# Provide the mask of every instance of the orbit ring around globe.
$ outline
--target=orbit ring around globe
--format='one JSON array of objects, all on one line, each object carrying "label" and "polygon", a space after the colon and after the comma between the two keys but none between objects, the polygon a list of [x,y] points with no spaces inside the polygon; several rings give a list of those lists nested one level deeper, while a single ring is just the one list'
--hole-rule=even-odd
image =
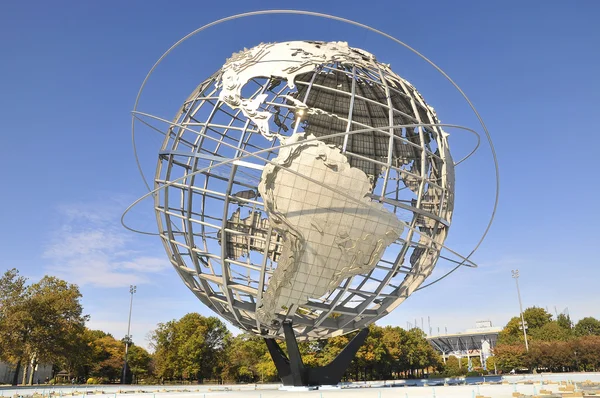
[{"label": "orbit ring around globe", "polygon": [[[125,215],[140,202],[152,195],[161,240],[171,262],[186,285],[206,306],[242,330],[266,337],[283,337],[283,322],[292,320],[297,338],[311,340],[341,335],[366,326],[389,313],[415,291],[432,285],[462,266],[477,266],[469,259],[480,246],[492,224],[498,204],[499,174],[495,150],[489,133],[480,115],[463,91],[438,66],[405,43],[381,31],[347,19],[315,12],[291,10],[267,10],[234,15],[208,24],[188,34],[167,50],[151,68],[138,92],[132,116],[132,139],[137,166],[149,192],[130,205],[121,217],[122,224],[131,231],[151,235],[157,234],[134,229],[125,225]],[[208,28],[234,19],[267,14],[297,14],[331,19],[367,29],[400,44],[430,64],[458,90],[477,117],[485,133],[493,157],[496,181],[494,206],[489,221],[479,241],[466,257],[444,246],[454,209],[454,167],[470,157],[479,147],[479,135],[474,129],[439,122],[436,114],[415,87],[363,49],[351,48],[347,43],[303,41],[267,43],[231,55],[222,68],[200,84],[185,101],[173,121],[137,110],[144,87],[157,66],[169,53],[187,39]],[[152,188],[147,182],[138,158],[135,137],[136,120],[165,135]],[[478,136],[475,148],[459,162],[453,162],[444,127],[466,130]],[[423,285],[440,258],[457,265],[435,281]],[[167,124],[167,132],[153,125],[148,119]],[[442,249],[452,254],[456,259],[441,255]]]}]

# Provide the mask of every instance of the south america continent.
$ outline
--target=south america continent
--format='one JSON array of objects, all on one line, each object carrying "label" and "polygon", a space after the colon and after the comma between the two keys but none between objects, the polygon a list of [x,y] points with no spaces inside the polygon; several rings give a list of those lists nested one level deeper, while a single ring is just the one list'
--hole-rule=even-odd
[{"label": "south america continent", "polygon": [[317,299],[336,288],[346,278],[368,272],[376,266],[388,246],[401,237],[404,224],[391,212],[369,198],[371,184],[366,174],[360,169],[351,167],[345,155],[337,148],[298,132],[287,138],[280,137],[282,144],[290,144],[281,148],[277,157],[264,168],[258,189],[263,199],[271,226],[284,238],[281,255],[276,268],[269,281],[256,315],[260,322],[270,324],[278,313],[295,305],[304,305],[311,299]]}]

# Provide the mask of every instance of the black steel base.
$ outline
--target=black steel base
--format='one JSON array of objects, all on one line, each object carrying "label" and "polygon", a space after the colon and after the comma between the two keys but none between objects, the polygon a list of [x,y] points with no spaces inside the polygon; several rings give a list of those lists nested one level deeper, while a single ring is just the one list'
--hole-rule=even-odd
[{"label": "black steel base", "polygon": [[292,326],[292,322],[284,322],[283,327],[289,358],[285,354],[277,342],[273,339],[265,339],[268,349],[277,369],[280,378],[285,386],[304,386],[335,385],[339,383],[347,368],[368,335],[368,328],[362,329],[337,356],[332,362],[325,366],[312,368],[304,366],[298,347],[297,341]]}]

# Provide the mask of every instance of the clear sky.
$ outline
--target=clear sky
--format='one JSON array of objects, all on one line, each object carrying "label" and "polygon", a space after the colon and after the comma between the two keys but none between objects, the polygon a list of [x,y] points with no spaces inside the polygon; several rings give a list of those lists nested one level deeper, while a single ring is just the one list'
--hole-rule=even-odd
[{"label": "clear sky", "polygon": [[[147,345],[146,335],[155,325],[194,311],[211,315],[180,282],[157,238],[135,235],[122,228],[118,219],[126,206],[146,191],[134,163],[130,134],[130,114],[139,85],[156,59],[175,41],[203,24],[232,14],[260,9],[293,7],[295,3],[278,1],[176,2],[140,1],[0,1],[0,129],[2,153],[0,271],[14,267],[33,280],[52,273],[81,286],[85,311],[91,315],[90,327],[104,329],[119,338],[126,334],[129,284],[137,284],[131,332],[137,344]],[[305,1],[295,4],[300,9],[329,13],[363,22],[397,37],[434,60],[466,91],[485,120],[496,145],[501,173],[501,196],[495,224],[474,260],[481,265],[478,269],[463,268],[436,285],[418,292],[379,323],[406,326],[406,321],[430,317],[432,328],[453,332],[472,327],[477,320],[487,319],[500,326],[519,311],[511,269],[520,269],[523,304],[568,310],[575,320],[585,316],[600,317],[600,282],[598,193],[598,117],[600,105],[600,1],[571,1],[490,2],[476,1]],[[390,41],[355,27],[309,17],[263,16],[221,25],[186,42],[158,69],[141,102],[140,109],[170,119],[186,96],[233,52],[266,41],[301,40],[342,40],[371,52],[421,90],[442,121],[482,129],[454,90],[420,59]],[[494,174],[489,149],[482,145],[482,151],[457,169],[456,212],[447,245],[462,253],[468,253],[485,227],[493,201]],[[138,137],[144,171],[152,176],[161,137],[150,134]],[[156,228],[151,207],[141,205],[129,219],[130,225],[149,230]],[[456,159],[467,153],[474,140],[467,134],[452,130],[450,145]],[[438,275],[450,265],[440,263]]]}]

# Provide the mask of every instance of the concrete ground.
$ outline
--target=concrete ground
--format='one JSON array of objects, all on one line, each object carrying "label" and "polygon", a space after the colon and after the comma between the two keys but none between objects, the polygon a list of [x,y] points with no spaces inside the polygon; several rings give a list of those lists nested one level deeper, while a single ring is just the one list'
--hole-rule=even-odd
[{"label": "concrete ground", "polygon": [[[85,398],[91,395],[95,398],[216,398],[246,398],[366,398],[478,398],[482,397],[499,398],[513,398],[515,392],[531,397],[547,395],[571,397],[572,391],[560,391],[567,387],[560,382],[567,383],[573,390],[583,392],[583,396],[590,396],[591,390],[597,390],[600,396],[600,373],[565,373],[559,374],[525,375],[506,376],[502,378],[502,384],[489,384],[481,382],[466,385],[385,387],[386,382],[353,383],[340,388],[324,388],[308,391],[304,390],[282,391],[279,384],[253,385],[197,385],[151,386],[140,385],[128,386],[113,385],[91,386],[64,386],[0,387],[0,397],[67,398]],[[587,385],[586,380],[596,383],[598,387]],[[424,381],[432,384],[433,380]],[[460,380],[454,379],[449,382]]]}]

